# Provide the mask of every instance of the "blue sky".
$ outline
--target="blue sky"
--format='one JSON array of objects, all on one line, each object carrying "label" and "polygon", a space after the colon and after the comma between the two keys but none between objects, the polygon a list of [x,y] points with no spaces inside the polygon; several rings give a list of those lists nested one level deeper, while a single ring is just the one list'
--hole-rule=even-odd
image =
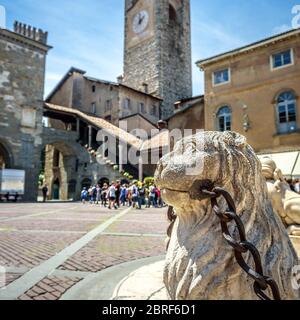
[{"label": "blue sky", "polygon": [[[89,75],[102,79],[115,81],[117,76],[122,75],[123,61],[124,9],[124,0],[24,0],[0,0],[0,4],[6,8],[7,28],[12,29],[13,21],[17,20],[40,28],[49,32],[49,44],[54,47],[50,52],[47,59],[46,80],[45,94],[49,93],[55,85],[71,66],[86,70]],[[194,61],[238,47],[290,29],[293,16],[292,11],[293,6],[300,4],[300,0],[191,0],[192,24],[192,51],[194,95],[203,93],[203,75],[195,66]]]}]

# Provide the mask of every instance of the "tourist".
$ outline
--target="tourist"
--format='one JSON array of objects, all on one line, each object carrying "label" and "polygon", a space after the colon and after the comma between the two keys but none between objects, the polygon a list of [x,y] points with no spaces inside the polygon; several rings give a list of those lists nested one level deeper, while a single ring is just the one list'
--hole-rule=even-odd
[{"label": "tourist", "polygon": [[120,207],[120,197],[121,181],[120,183],[119,179],[115,185],[116,193],[116,206],[119,207]]},{"label": "tourist", "polygon": [[127,187],[127,198],[128,206],[131,207],[132,205],[132,190],[130,185],[128,186]]},{"label": "tourist", "polygon": [[89,203],[92,204],[93,202],[93,188],[91,185],[89,189],[88,189]]},{"label": "tourist", "polygon": [[288,183],[288,184],[291,190],[295,192],[295,181],[291,180],[293,179],[289,179],[285,181]]},{"label": "tourist", "polygon": [[10,200],[10,194],[8,191],[5,195],[6,201],[9,202]]},{"label": "tourist", "polygon": [[108,184],[106,183],[105,182],[102,188],[101,197],[102,202],[101,205],[105,207],[106,207],[107,201],[107,200]]},{"label": "tourist", "polygon": [[92,189],[92,203],[96,204],[97,200],[97,186],[95,185]]},{"label": "tourist", "polygon": [[43,202],[46,202],[48,193],[48,187],[46,183],[42,189],[43,198]]},{"label": "tourist", "polygon": [[17,202],[19,197],[19,195],[17,191],[14,197],[14,202]]},{"label": "tourist", "polygon": [[294,187],[294,191],[299,194],[300,194],[300,180],[299,179],[295,181]]},{"label": "tourist", "polygon": [[158,187],[156,188],[157,202],[158,205],[161,209],[163,206],[163,202],[161,196],[161,191]]},{"label": "tourist", "polygon": [[140,183],[139,187],[138,188],[138,201],[139,209],[142,209],[142,205],[143,205],[147,204],[145,203],[146,189],[143,183]]},{"label": "tourist", "polygon": [[126,185],[124,185],[121,187],[120,194],[120,201],[122,205],[122,206],[126,206],[127,193],[127,189]]},{"label": "tourist", "polygon": [[149,192],[150,190],[149,198],[150,202],[149,200],[149,207],[148,205],[149,209],[151,205],[156,208],[157,208],[157,204],[156,199],[157,196],[156,191],[156,187],[157,186],[154,185],[150,186],[150,188]]},{"label": "tourist", "polygon": [[139,203],[139,196],[138,189],[135,183],[134,182],[131,188],[132,194],[132,204],[133,208],[137,208],[137,207]]},{"label": "tourist", "polygon": [[96,187],[96,195],[95,193],[96,204],[98,205],[101,200],[101,193],[102,191],[100,186],[99,183]]},{"label": "tourist", "polygon": [[113,181],[112,183],[108,190],[107,197],[109,201],[109,204],[108,209],[112,209],[113,206],[116,210],[117,209],[116,202],[116,189],[115,184]]},{"label": "tourist", "polygon": [[85,187],[84,187],[82,191],[81,192],[81,200],[83,204],[85,204],[87,200],[88,194],[88,192]]}]

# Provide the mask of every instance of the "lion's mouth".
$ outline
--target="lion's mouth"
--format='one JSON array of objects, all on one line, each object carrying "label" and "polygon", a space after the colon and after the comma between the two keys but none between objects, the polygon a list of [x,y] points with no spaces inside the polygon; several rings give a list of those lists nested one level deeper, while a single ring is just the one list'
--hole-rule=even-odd
[{"label": "lion's mouth", "polygon": [[187,194],[189,195],[191,199],[196,200],[202,200],[208,198],[205,196],[203,196],[203,190],[209,191],[213,190],[214,186],[214,183],[209,180],[198,180],[194,181],[190,188],[188,188],[185,190],[172,188],[168,186],[163,187],[163,185],[161,188],[162,192],[172,193]]}]

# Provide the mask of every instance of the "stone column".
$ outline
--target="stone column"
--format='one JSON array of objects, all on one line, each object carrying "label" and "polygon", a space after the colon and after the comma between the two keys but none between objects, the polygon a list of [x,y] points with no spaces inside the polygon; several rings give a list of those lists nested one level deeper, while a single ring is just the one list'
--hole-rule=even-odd
[{"label": "stone column", "polygon": [[123,154],[124,150],[122,145],[120,143],[119,145],[119,172],[121,173],[123,169]]},{"label": "stone column", "polygon": [[92,146],[92,127],[90,124],[88,127],[88,145],[90,149]]},{"label": "stone column", "polygon": [[140,155],[139,160],[139,180],[142,181],[143,181],[143,160],[142,155]]}]

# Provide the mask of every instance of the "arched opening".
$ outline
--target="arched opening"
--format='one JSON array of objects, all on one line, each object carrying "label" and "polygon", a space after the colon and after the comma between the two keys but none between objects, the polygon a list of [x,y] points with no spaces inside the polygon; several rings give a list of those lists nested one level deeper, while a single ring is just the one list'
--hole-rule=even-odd
[{"label": "arched opening", "polygon": [[12,164],[11,158],[8,151],[4,146],[4,145],[0,143],[0,170],[5,168],[7,169],[11,168]]},{"label": "arched opening", "polygon": [[217,113],[217,129],[222,132],[227,131],[231,131],[232,125],[232,114],[231,110],[228,106],[224,106],[220,108]]},{"label": "arched opening", "polygon": [[169,4],[169,23],[176,22],[177,18],[177,14],[175,9],[172,4]]},{"label": "arched opening", "polygon": [[285,91],[278,95],[276,102],[277,124],[278,132],[281,133],[286,133],[293,132],[297,130],[297,116],[296,112],[297,108],[296,99],[295,95],[293,91]]},{"label": "arched opening", "polygon": [[99,183],[100,187],[103,187],[104,183],[105,184],[109,185],[110,182],[108,178],[102,178],[98,181],[98,185]]},{"label": "arched opening", "polygon": [[81,187],[82,191],[85,187],[87,189],[91,187],[92,183],[91,179],[87,178],[86,178],[82,180]]},{"label": "arched opening", "polygon": [[76,189],[77,181],[75,179],[68,181],[68,199],[73,200],[77,199],[76,198]]},{"label": "arched opening", "polygon": [[52,199],[55,200],[59,200],[60,198],[60,182],[58,178],[53,182],[52,191]]},{"label": "arched opening", "polygon": [[76,163],[77,157],[74,151],[70,146],[63,142],[54,142],[52,143],[46,144],[41,153],[41,170],[39,178],[40,184],[40,190],[46,183],[48,186],[50,199],[57,200],[64,200],[64,201],[72,199],[75,200],[76,198]]}]

